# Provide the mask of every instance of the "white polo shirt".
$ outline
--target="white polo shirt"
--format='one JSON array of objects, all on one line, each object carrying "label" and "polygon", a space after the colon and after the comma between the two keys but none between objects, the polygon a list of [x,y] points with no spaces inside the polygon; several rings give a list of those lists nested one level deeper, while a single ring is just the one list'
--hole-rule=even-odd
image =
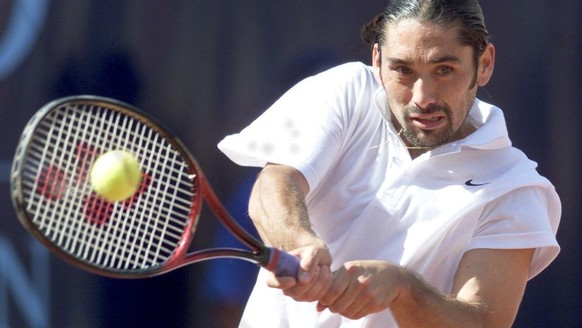
[{"label": "white polo shirt", "polygon": [[[476,99],[469,116],[479,128],[469,136],[426,153],[413,160],[390,122],[385,93],[374,77],[371,68],[361,63],[349,63],[331,69],[301,82],[290,90],[254,122],[237,134],[226,137],[218,146],[232,160],[240,165],[261,166],[268,162],[290,165],[303,173],[310,187],[307,203],[310,220],[315,231],[327,242],[333,258],[332,271],[351,260],[378,259],[402,265],[417,272],[430,284],[443,293],[451,293],[454,273],[463,254],[470,249],[483,248],[505,249],[536,248],[530,271],[530,278],[542,271],[558,255],[559,247],[555,238],[561,212],[560,201],[551,183],[536,172],[536,164],[510,145],[502,110]],[[244,314],[240,327],[396,327],[389,310],[354,321],[329,312],[317,313],[314,303],[297,302],[285,296],[278,290],[267,287],[261,272]]]}]

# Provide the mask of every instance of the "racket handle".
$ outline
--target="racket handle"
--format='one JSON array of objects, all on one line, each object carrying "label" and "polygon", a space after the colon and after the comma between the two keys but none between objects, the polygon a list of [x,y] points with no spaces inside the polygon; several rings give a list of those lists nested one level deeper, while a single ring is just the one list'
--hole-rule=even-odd
[{"label": "racket handle", "polygon": [[270,251],[269,261],[265,268],[270,271],[274,273],[278,276],[297,277],[299,268],[300,259],[297,257],[288,253],[272,247],[269,247]]}]

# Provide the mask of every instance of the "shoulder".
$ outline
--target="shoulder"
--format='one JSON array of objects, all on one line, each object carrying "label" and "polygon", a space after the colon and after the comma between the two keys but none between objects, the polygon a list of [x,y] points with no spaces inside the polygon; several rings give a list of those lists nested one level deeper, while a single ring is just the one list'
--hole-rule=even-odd
[{"label": "shoulder", "polygon": [[368,76],[373,76],[372,70],[371,66],[365,64],[361,62],[349,62],[334,67],[328,70],[329,74],[350,75],[355,76],[362,75],[362,77]]},{"label": "shoulder", "polygon": [[351,86],[357,88],[369,87],[369,88],[374,89],[379,86],[374,76],[372,67],[360,62],[351,62],[339,65],[303,80],[300,84],[305,83],[309,84],[316,83],[325,83],[325,85],[319,85],[320,87],[327,86],[331,88],[334,87]]},{"label": "shoulder", "polygon": [[333,112],[343,118],[349,120],[357,112],[365,113],[369,112],[369,108],[374,105],[374,95],[380,85],[375,78],[372,68],[360,62],[349,62],[331,68],[301,81],[284,94],[275,105],[276,108],[282,105],[287,107],[291,104],[294,112],[303,107],[310,117],[320,114]]}]

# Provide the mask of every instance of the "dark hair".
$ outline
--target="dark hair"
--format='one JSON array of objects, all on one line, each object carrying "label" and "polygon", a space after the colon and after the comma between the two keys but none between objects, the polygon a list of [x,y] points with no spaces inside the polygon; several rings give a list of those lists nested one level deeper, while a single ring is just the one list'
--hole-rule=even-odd
[{"label": "dark hair", "polygon": [[372,46],[377,43],[383,45],[385,41],[386,28],[388,24],[393,23],[406,19],[413,19],[422,22],[431,22],[443,25],[459,26],[459,41],[463,44],[473,47],[475,63],[478,63],[478,59],[485,49],[489,41],[489,35],[484,22],[484,16],[481,8],[477,0],[391,0],[384,12],[375,17],[366,25],[361,29],[361,36],[364,41]]}]

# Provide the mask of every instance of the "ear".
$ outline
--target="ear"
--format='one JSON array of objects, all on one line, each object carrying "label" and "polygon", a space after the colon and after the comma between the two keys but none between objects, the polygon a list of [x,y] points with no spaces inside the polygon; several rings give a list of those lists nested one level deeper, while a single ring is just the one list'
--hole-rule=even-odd
[{"label": "ear", "polygon": [[378,83],[382,84],[381,69],[381,61],[382,63],[381,56],[381,49],[378,43],[377,43],[373,45],[372,54],[372,64],[374,75]]},{"label": "ear", "polygon": [[478,86],[485,86],[489,81],[492,75],[494,70],[495,54],[495,49],[492,43],[488,43],[484,51],[479,60],[477,83]]}]

